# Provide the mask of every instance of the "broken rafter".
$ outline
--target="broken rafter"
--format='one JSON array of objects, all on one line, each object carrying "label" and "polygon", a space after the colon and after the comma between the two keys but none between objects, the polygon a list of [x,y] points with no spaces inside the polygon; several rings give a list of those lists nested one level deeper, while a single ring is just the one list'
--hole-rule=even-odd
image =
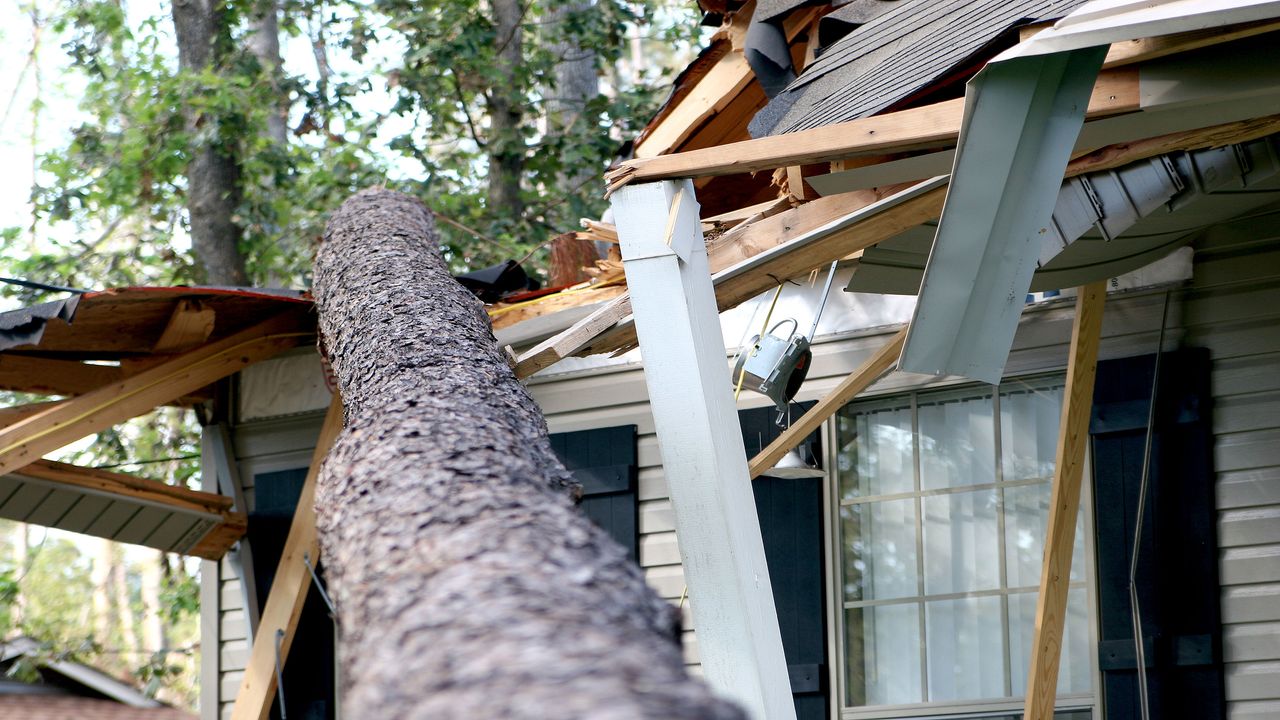
[{"label": "broken rafter", "polygon": [[1113,43],[1104,61],[1103,67],[1107,68],[1140,62],[1280,30],[1280,22],[1269,20],[1232,26],[1213,28],[1169,35],[1124,41]]},{"label": "broken rafter", "polygon": [[[896,192],[911,185],[898,185],[872,190],[863,190],[824,197],[774,215],[743,223],[708,243],[708,263],[713,273],[790,242],[826,224],[853,213],[892,192]],[[1280,131],[1280,115],[1164,135],[1102,148],[1072,160],[1065,173],[1066,177],[1107,169],[1175,151],[1218,147],[1248,141]],[[635,334],[620,303],[624,295],[563,332],[519,356],[515,373],[523,379],[568,356],[624,351],[635,346]],[[753,295],[742,296],[753,287],[762,291],[776,284],[777,279],[798,275],[831,260],[815,260],[816,255],[805,255],[793,274],[780,266],[777,272],[758,267],[754,272],[754,285],[744,286],[744,278],[727,285],[724,278],[716,278],[717,297],[723,310],[732,307]],[[941,191],[936,191],[937,210],[918,202],[911,205],[912,210],[895,209],[895,227],[906,227],[936,219],[940,213]],[[874,236],[864,243],[852,243],[848,252],[830,259],[842,258],[889,237]],[[857,224],[845,233],[856,232]],[[910,211],[915,217],[902,217]],[[821,243],[838,241],[830,238]]]},{"label": "broken rafter", "polygon": [[204,343],[213,332],[215,320],[215,311],[195,300],[183,299],[178,301],[160,337],[152,349],[153,354],[166,354],[182,352]]},{"label": "broken rafter", "polygon": [[[670,155],[628,161],[606,175],[610,193],[626,183],[685,177],[702,177],[753,172],[789,166],[825,163],[862,155],[930,149],[955,144],[963,118],[964,102],[962,98],[916,108],[785,134]],[[1100,73],[1086,115],[1093,118],[1141,110],[1137,75],[1134,69],[1124,68]]]},{"label": "broken rafter", "polygon": [[315,335],[311,330],[299,331],[307,321],[304,315],[288,312],[216,342],[181,355],[130,377],[49,407],[43,411],[0,429],[0,474],[15,470],[64,445],[151,410],[294,346]]}]

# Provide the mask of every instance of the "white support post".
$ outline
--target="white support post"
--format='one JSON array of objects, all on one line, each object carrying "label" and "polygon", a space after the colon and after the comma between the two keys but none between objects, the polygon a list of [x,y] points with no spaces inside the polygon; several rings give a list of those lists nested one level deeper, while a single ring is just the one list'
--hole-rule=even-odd
[{"label": "white support post", "polygon": [[[235,461],[230,432],[224,422],[202,428],[202,451],[205,458],[212,458],[214,472],[217,478],[217,491],[233,500],[232,510],[248,514],[243,487]],[[246,624],[246,638],[251,645],[258,629],[259,619],[259,605],[255,579],[253,573],[254,564],[250,540],[246,536],[241,538],[235,547],[225,555],[240,584]]]},{"label": "white support post", "polygon": [[612,201],[650,399],[672,504],[683,566],[705,676],[714,689],[742,704],[755,720],[793,720],[795,713],[745,452],[732,395],[731,380],[692,182],[686,180],[630,185],[617,190]]}]

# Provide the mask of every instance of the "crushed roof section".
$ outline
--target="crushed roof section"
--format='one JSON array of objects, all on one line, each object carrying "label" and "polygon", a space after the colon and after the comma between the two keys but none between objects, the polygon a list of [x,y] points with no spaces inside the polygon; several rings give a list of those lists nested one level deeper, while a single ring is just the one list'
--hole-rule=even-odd
[{"label": "crushed roof section", "polygon": [[897,6],[861,26],[830,47],[806,71],[753,119],[749,128],[754,137],[782,134],[852,120],[882,112],[932,85],[988,51],[1001,36],[1016,26],[1064,16],[1085,0],[902,0]]}]

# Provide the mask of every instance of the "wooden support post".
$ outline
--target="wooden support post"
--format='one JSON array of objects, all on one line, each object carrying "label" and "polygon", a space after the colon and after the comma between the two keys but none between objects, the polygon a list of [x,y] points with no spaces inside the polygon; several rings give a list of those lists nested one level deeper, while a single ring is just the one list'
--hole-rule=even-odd
[{"label": "wooden support post", "polygon": [[343,411],[340,397],[335,393],[325,417],[299,498],[291,526],[254,638],[250,657],[232,711],[231,720],[265,720],[275,698],[277,678],[275,673],[278,641],[280,666],[284,666],[311,582],[310,573],[304,562],[304,555],[315,568],[319,560],[319,547],[314,506],[316,480],[322,463],[343,427]]},{"label": "wooden support post", "polygon": [[1063,409],[1061,415],[1051,500],[1046,530],[1043,561],[1024,711],[1025,720],[1051,720],[1053,716],[1063,638],[1074,541],[1095,379],[1106,287],[1104,281],[1079,288],[1073,324]]},{"label": "wooden support post", "polygon": [[646,363],[644,370],[670,495],[704,672],[713,688],[740,703],[756,720],[794,720],[795,713],[775,606],[732,391],[732,387],[692,181],[627,186],[613,200],[637,331]]},{"label": "wooden support post", "polygon": [[147,370],[71,399],[51,405],[46,409],[0,429],[0,475],[17,469],[64,445],[151,410],[289,348],[312,336],[312,331],[299,331],[303,317],[290,311],[219,341],[188,352]]},{"label": "wooden support post", "polygon": [[901,352],[907,332],[906,327],[896,333],[885,346],[880,349],[812,408],[794,422],[767,447],[750,461],[749,468],[751,477],[756,478],[773,468],[785,454],[816,429],[828,418],[849,402],[894,365]]}]

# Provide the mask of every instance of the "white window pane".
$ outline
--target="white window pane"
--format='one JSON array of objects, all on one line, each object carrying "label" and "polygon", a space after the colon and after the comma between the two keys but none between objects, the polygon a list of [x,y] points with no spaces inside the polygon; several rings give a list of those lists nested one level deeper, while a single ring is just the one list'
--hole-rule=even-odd
[{"label": "white window pane", "polygon": [[910,408],[898,408],[848,415],[842,414],[839,420],[841,451],[839,457],[842,499],[910,492],[914,490],[914,454]]},{"label": "white window pane", "polygon": [[993,407],[991,396],[919,404],[918,421],[920,434],[921,480],[923,489],[937,489],[995,482],[995,457]]},{"label": "white window pane", "polygon": [[[1008,587],[1039,587],[1043,558],[1043,550],[1052,486],[1047,482],[1033,485],[1008,487],[1004,489],[1005,538]],[[1084,549],[1083,504],[1077,517],[1071,574],[1071,581],[1083,581],[1084,565],[1082,560]]]},{"label": "white window pane", "polygon": [[990,490],[923,497],[925,593],[931,595],[994,589],[999,588],[999,547],[996,490]]},{"label": "white window pane", "polygon": [[1001,394],[1001,455],[1003,479],[1007,481],[1030,479],[1049,479],[1053,475],[1062,402],[1062,387],[1042,389],[1015,390]]},{"label": "white window pane", "polygon": [[[1092,688],[1088,632],[1087,595],[1083,587],[1069,590],[1057,694],[1088,693]],[[1038,593],[1018,593],[1009,596],[1011,677],[1013,695],[1018,696],[1024,695],[1026,690],[1026,679],[1033,635]]]},{"label": "white window pane", "polygon": [[930,701],[943,701],[1005,697],[1005,675],[1000,597],[982,597],[926,602],[927,672]]},{"label": "white window pane", "polygon": [[893,598],[917,595],[918,574],[915,529],[915,500],[902,500],[857,504],[841,508],[845,595],[849,601]]},{"label": "white window pane", "polygon": [[909,604],[854,608],[846,611],[846,640],[848,656],[847,705],[854,706],[917,703],[922,701],[918,604]]}]

